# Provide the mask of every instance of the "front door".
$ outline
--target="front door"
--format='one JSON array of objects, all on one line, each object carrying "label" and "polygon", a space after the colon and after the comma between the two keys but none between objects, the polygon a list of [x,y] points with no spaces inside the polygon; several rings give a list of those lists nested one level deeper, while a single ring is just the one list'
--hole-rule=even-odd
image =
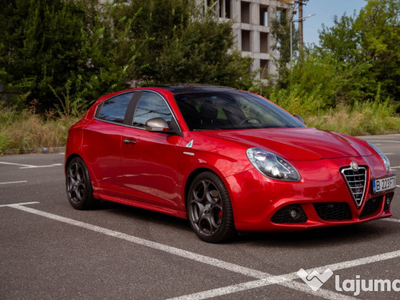
[{"label": "front door", "polygon": [[133,127],[125,127],[122,139],[122,185],[128,196],[131,200],[144,202],[150,205],[161,206],[164,208],[179,209],[179,198],[177,182],[178,176],[177,168],[179,157],[181,154],[177,152],[177,145],[181,137],[180,136],[157,132],[150,132],[145,130],[145,124],[147,120],[158,117],[162,117],[168,124],[175,122],[170,108],[165,99],[155,92],[144,91],[135,110],[133,120]]}]

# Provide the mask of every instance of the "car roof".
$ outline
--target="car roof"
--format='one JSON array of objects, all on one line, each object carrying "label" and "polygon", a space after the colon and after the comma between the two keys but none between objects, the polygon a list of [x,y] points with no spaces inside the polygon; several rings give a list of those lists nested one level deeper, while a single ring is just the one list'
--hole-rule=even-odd
[{"label": "car roof", "polygon": [[166,84],[168,85],[156,85],[155,87],[166,89],[174,94],[177,94],[193,92],[232,92],[237,91],[237,89],[221,86],[208,85],[194,84],[188,84],[170,85]]}]

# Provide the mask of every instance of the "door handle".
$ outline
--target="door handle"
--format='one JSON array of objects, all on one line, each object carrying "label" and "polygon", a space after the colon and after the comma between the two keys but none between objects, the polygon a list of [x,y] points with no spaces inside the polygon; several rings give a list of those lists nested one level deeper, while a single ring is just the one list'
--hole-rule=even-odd
[{"label": "door handle", "polygon": [[126,138],[122,140],[124,141],[123,142],[126,144],[136,144],[136,140]]}]

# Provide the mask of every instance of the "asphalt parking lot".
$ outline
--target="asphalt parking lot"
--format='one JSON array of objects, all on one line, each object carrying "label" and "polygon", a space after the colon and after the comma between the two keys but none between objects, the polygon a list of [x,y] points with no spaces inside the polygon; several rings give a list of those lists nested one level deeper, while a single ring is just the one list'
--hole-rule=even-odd
[{"label": "asphalt parking lot", "polygon": [[[62,153],[46,154],[11,156],[0,156],[0,258],[0,298],[6,299],[249,299],[400,299],[400,191],[399,187],[392,203],[393,217],[354,226],[323,229],[293,233],[254,233],[242,236],[227,244],[208,244],[200,241],[192,231],[187,221],[153,212],[102,201],[100,208],[90,211],[76,211],[68,203],[65,192]],[[390,159],[393,173],[397,174],[397,185],[400,186],[400,135],[386,135],[361,137],[380,147]]]}]

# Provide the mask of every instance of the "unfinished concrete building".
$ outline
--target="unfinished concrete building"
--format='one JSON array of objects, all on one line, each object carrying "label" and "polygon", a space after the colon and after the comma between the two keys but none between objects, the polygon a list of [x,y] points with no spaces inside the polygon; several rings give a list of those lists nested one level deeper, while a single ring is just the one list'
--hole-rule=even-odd
[{"label": "unfinished concrete building", "polygon": [[250,56],[254,60],[253,65],[253,71],[259,71],[258,77],[265,78],[270,74],[276,73],[276,68],[273,57],[277,57],[279,54],[271,49],[275,42],[273,37],[270,33],[271,20],[274,18],[287,17],[291,10],[291,5],[277,0],[219,0],[215,1],[211,0],[199,0],[198,2],[206,7],[213,9],[215,13],[221,20],[230,19],[234,21],[233,29],[237,44],[238,49],[246,56]]}]

